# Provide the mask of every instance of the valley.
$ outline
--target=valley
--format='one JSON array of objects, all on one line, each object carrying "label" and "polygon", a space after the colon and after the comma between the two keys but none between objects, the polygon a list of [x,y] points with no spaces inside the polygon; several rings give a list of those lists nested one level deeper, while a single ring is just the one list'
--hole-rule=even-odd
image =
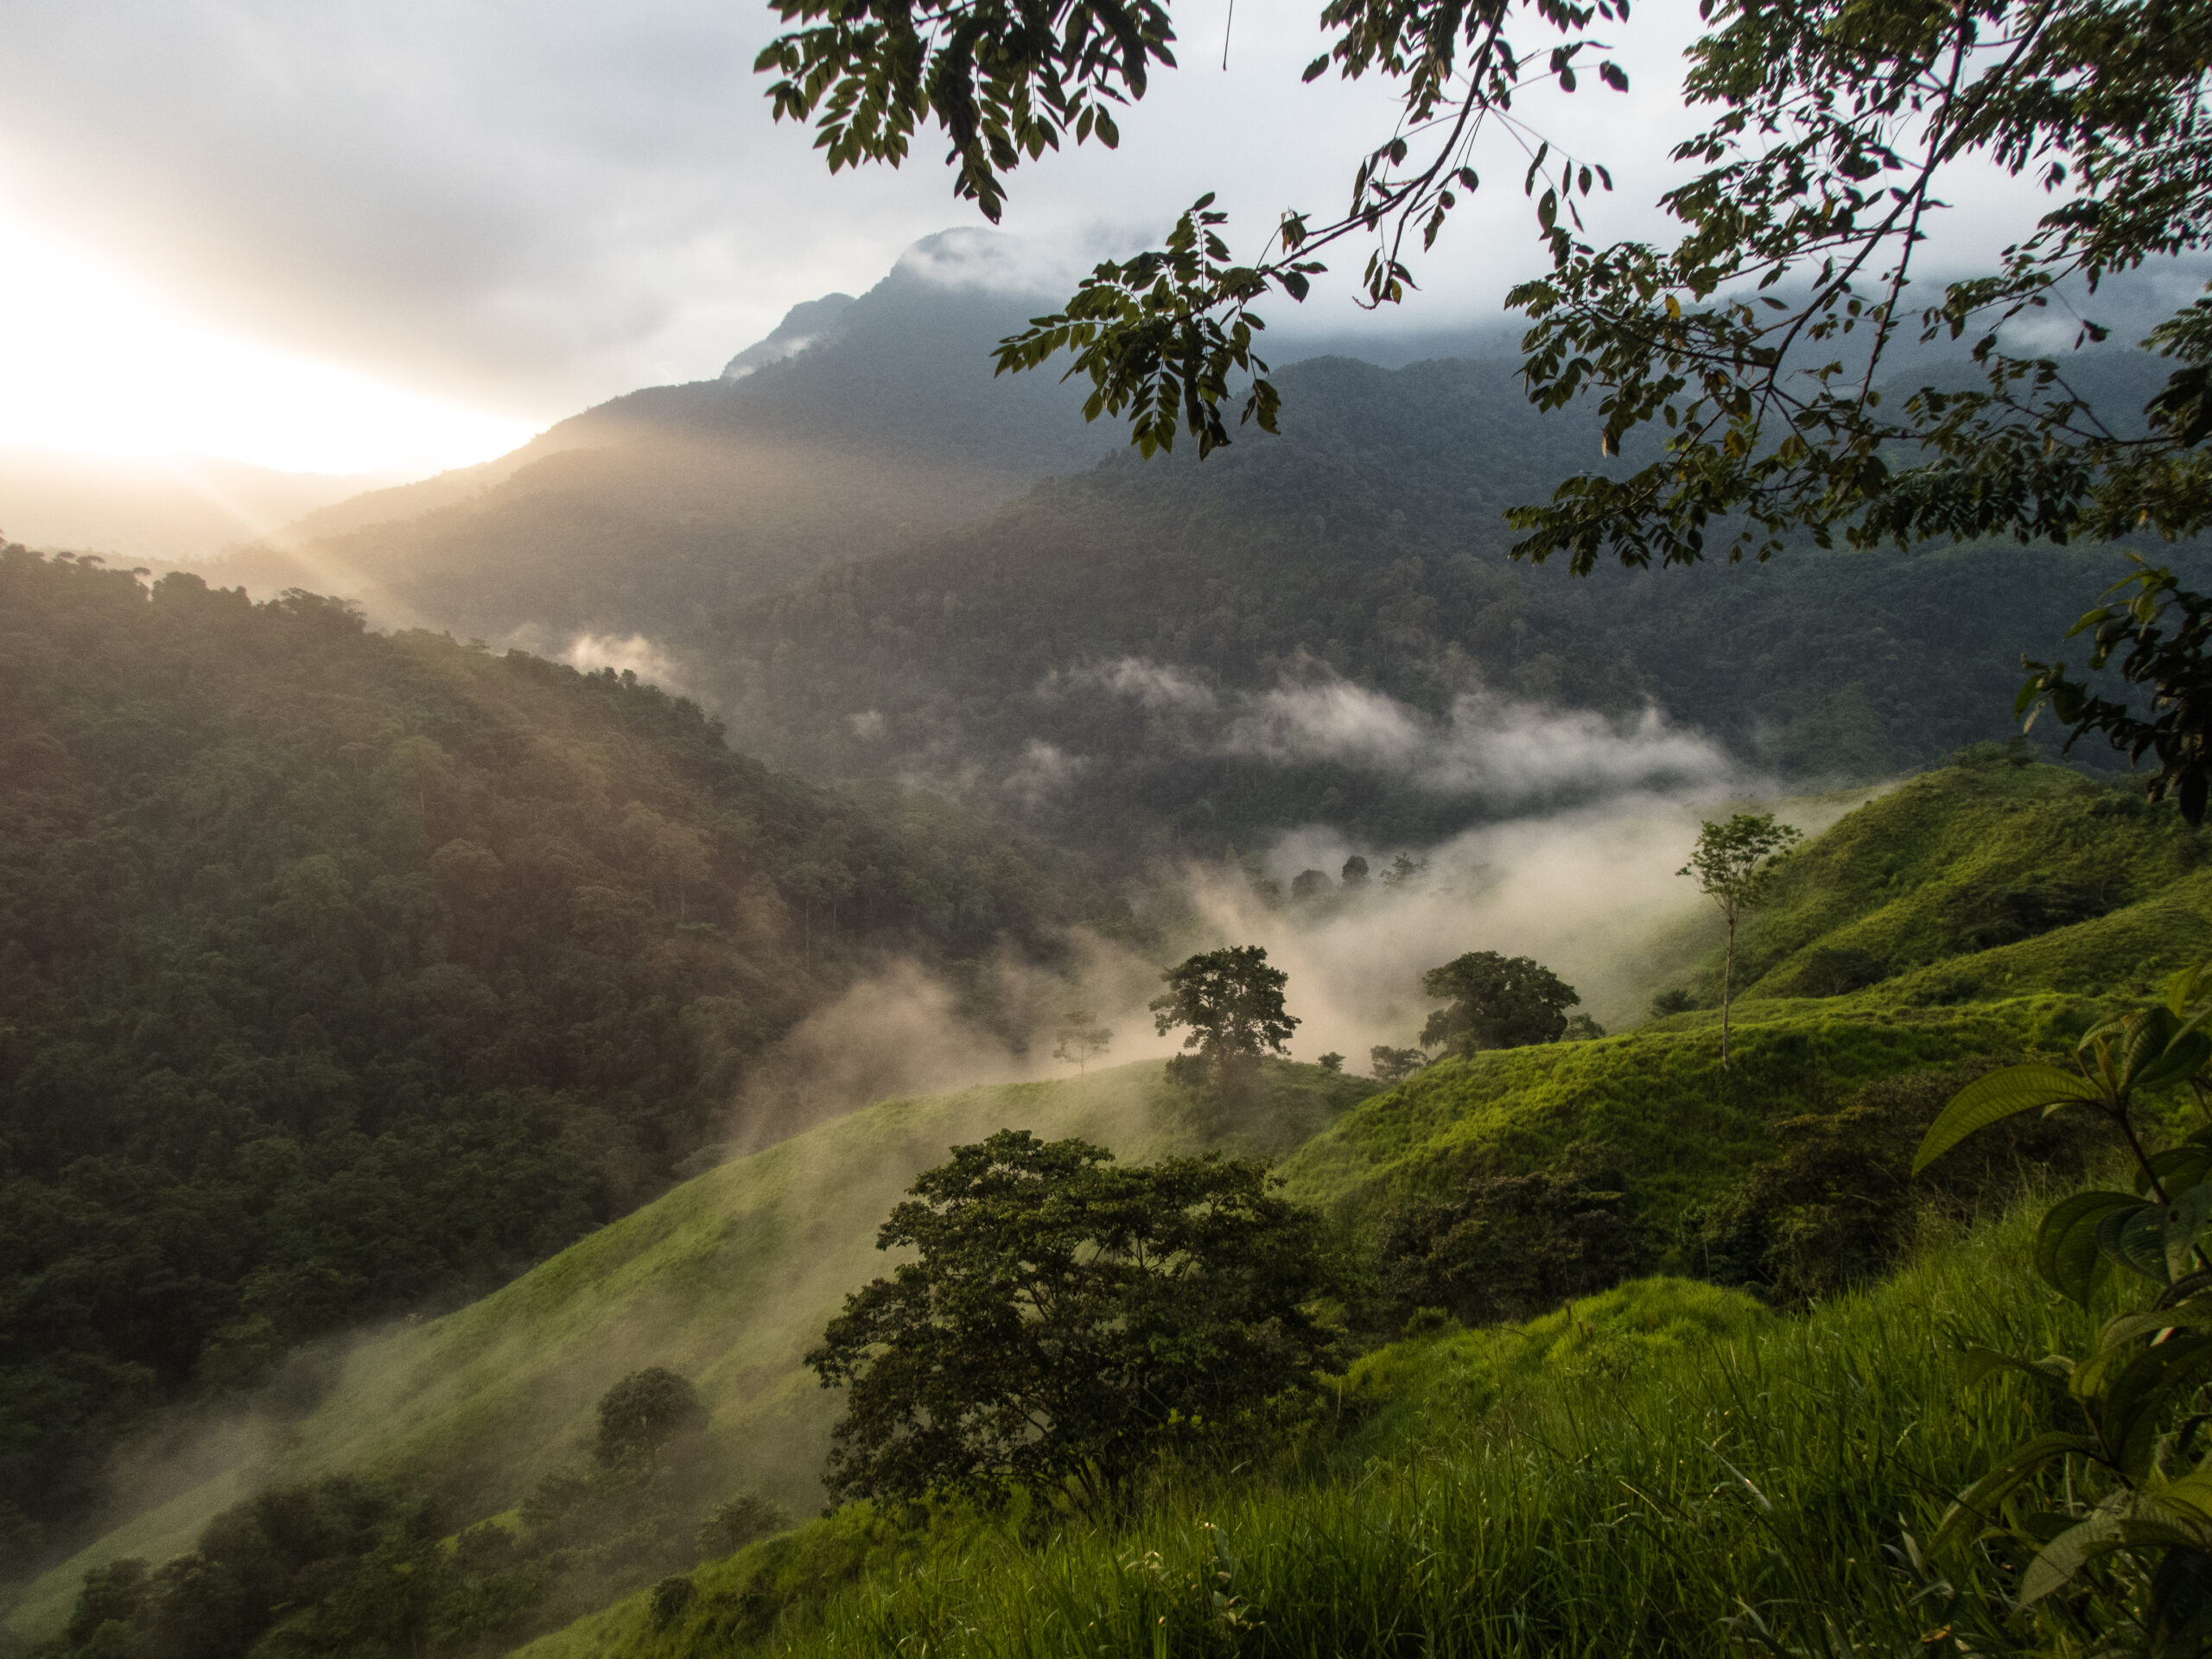
[{"label": "valley", "polygon": [[[2033,1287],[2025,1205],[2105,1170],[2109,1153],[2073,1120],[2019,1121],[1915,1179],[1912,1148],[1952,1095],[2004,1064],[2050,1063],[2212,954],[2212,842],[2107,751],[2018,734],[2012,694],[2126,560],[2107,543],[1789,549],[1770,563],[1637,570],[1515,564],[1502,514],[1576,471],[1596,432],[1575,412],[1538,422],[1502,359],[1291,363],[1284,428],[1210,457],[1112,455],[1070,386],[992,380],[983,347],[1038,305],[974,234],[922,243],[874,289],[803,307],[720,379],[644,390],[582,413],[499,461],[325,505],[247,545],[135,572],[66,551],[0,553],[0,1652],[57,1659],[717,1654],[1471,1652],[1801,1650],[1846,1607],[1854,1642],[1896,1646],[1991,1601],[1914,1554],[2027,1407],[1980,1412],[1955,1383],[1962,1349],[2083,1341],[2085,1316]],[[878,1230],[925,1171],[1007,1129],[1104,1147],[1128,1173],[1251,1159],[1313,1242],[1326,1363],[1231,1425],[1199,1422],[1107,1504],[1071,1485],[830,1503],[823,1472],[847,1403],[813,1358],[848,1297],[913,1255],[878,1254]],[[1172,963],[1237,946],[1286,973],[1289,1032],[1238,1090],[1184,1060],[1155,995]],[[1554,1040],[1459,1052],[1425,1038],[1424,973],[1483,950],[1538,963],[1567,981],[1580,1020]],[[1719,915],[1676,871],[1710,819],[1751,810],[1803,828],[1725,959]],[[676,1401],[639,1451],[607,1450],[624,1389]],[[2177,1090],[2146,1096],[2145,1130],[2172,1157],[2196,1126]]]}]

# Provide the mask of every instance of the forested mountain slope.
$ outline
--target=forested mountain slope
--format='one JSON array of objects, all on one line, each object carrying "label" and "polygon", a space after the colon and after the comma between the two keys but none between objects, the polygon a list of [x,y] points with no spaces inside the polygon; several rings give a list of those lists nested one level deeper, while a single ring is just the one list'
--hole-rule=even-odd
[{"label": "forested mountain slope", "polygon": [[1070,863],[1029,852],[920,798],[874,808],[831,798],[730,752],[697,709],[632,680],[464,648],[441,636],[373,634],[340,603],[298,594],[261,607],[180,574],[147,590],[128,575],[7,548],[0,560],[0,1520],[17,1561],[88,1502],[107,1438],[155,1402],[255,1381],[297,1340],[436,1297],[479,1293],[649,1197],[722,1122],[753,1057],[886,951],[946,963],[1008,949],[1049,959],[1067,925],[1111,908]]},{"label": "forested mountain slope", "polygon": [[[1796,777],[1870,779],[1935,763],[1967,742],[2008,734],[2021,655],[2058,652],[2066,628],[2126,566],[2113,550],[1973,547],[1905,555],[1794,550],[1768,565],[1592,575],[1512,564],[1504,512],[1596,457],[1595,429],[1581,412],[1536,415],[1507,362],[1435,361],[1395,371],[1325,359],[1287,372],[1285,435],[1249,435],[1207,461],[1123,457],[1040,487],[987,522],[840,569],[798,592],[732,609],[695,633],[705,688],[747,743],[818,777],[938,776],[1120,853],[1247,847],[1281,827],[1321,821],[1382,846],[1415,842],[1531,804],[1667,776],[1684,758],[1641,721],[1647,709],[1710,735],[1735,760]],[[1605,716],[1557,727],[1561,709]]]},{"label": "forested mountain slope", "polygon": [[1044,376],[993,380],[988,347],[1039,307],[1019,286],[1007,238],[951,232],[916,245],[876,286],[842,309],[836,334],[742,376],[633,391],[559,423],[514,454],[463,473],[377,493],[307,517],[260,550],[208,572],[270,593],[291,584],[361,599],[374,614],[500,639],[515,634],[558,648],[576,632],[665,634],[698,610],[774,593],[823,570],[982,514],[1045,474],[1084,466],[1111,446],[1111,435],[1084,425],[1078,394]]}]

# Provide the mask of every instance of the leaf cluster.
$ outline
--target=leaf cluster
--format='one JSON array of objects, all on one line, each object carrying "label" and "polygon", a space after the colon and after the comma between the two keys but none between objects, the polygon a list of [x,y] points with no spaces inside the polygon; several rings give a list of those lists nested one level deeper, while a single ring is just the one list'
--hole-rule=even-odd
[{"label": "leaf cluster", "polygon": [[[2212,1639],[2212,1447],[2201,1444],[2201,1402],[2212,1378],[2212,1262],[2203,1248],[2212,1205],[2212,1128],[2200,1129],[2164,1152],[2148,1151],[2134,1120],[2139,1096],[2186,1086],[2202,1107],[2212,1096],[2212,1006],[2198,967],[2169,981],[2166,1002],[2103,1023],[2083,1036],[2073,1071],[2039,1064],[1993,1072],[1960,1091],[1929,1129],[1915,1161],[1922,1168],[1976,1131],[2022,1113],[2087,1109],[2115,1128],[2137,1166],[2133,1192],[2089,1190],[2063,1199],[2042,1218],[2033,1249],[2037,1276],[2086,1309],[2116,1273],[2152,1287],[2152,1304],[2104,1320],[2088,1356],[2024,1359],[1980,1349],[1968,1354],[1968,1381],[2002,1372],[2030,1378],[2050,1401],[2059,1423],[2010,1452],[1962,1494],[1932,1542],[1937,1552],[1959,1549],[1987,1534],[2013,1540],[2029,1554],[2017,1605],[2053,1627],[2111,1643],[2130,1630],[2143,1652],[2197,1653]],[[2063,1469],[2069,1479],[2056,1497],[2046,1477]]]},{"label": "leaf cluster", "polygon": [[1117,1502],[1143,1467],[1167,1450],[1233,1449],[1258,1430],[1268,1402],[1306,1387],[1330,1338],[1304,1306],[1322,1287],[1322,1261],[1314,1217],[1272,1193],[1263,1165],[1211,1156],[1120,1168],[1104,1149],[1077,1141],[1042,1142],[1025,1131],[1003,1130],[923,1173],[880,1230],[879,1248],[915,1251],[913,1258],[850,1296],[808,1360],[825,1387],[846,1389],[847,1412],[836,1429],[827,1481],[836,1496],[918,1499],[957,1494],[994,1505],[1015,1486],[1048,1497],[1075,1491],[1094,1503]]},{"label": "leaf cluster", "polygon": [[1446,1048],[1460,1054],[1560,1040],[1569,1024],[1566,1010],[1581,1001],[1576,991],[1534,959],[1485,950],[1467,953],[1422,974],[1421,989],[1427,997],[1450,999],[1446,1007],[1431,1013],[1419,1039],[1422,1049]]}]

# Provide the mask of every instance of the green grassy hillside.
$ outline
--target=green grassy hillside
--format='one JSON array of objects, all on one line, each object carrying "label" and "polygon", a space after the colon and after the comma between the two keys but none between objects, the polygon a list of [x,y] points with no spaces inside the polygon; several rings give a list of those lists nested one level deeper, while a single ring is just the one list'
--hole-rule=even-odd
[{"label": "green grassy hillside", "polygon": [[[1950,1000],[2028,988],[2145,990],[2165,972],[2212,947],[2212,888],[2204,868],[2212,843],[2169,808],[2149,808],[2135,792],[1985,749],[1961,764],[1916,778],[1843,819],[1793,857],[1778,877],[1776,899],[1745,927],[1737,964],[1739,993],[1747,999],[1821,996],[1877,986],[1892,1001]],[[1708,969],[1705,990],[1717,997],[1718,974]],[[1940,982],[1923,971],[1942,964]]]},{"label": "green grassy hillside", "polygon": [[1898,1529],[1925,1541],[1954,1493],[2034,1416],[2018,1385],[1962,1386],[1960,1358],[1970,1343],[2033,1352],[2082,1338],[2082,1317],[2037,1291],[2024,1262],[2027,1227],[2019,1219],[1933,1246],[1893,1281],[1794,1318],[1776,1317],[1744,1294],[1670,1278],[1635,1281],[1523,1325],[1432,1333],[1370,1353],[1344,1378],[1338,1423],[1299,1470],[1232,1482],[1192,1478],[1127,1526],[1072,1524],[1047,1536],[971,1522],[917,1535],[852,1510],[695,1571],[690,1601],[671,1618],[641,1594],[522,1650],[531,1659],[664,1659],[703,1654],[991,1656],[993,1659],[1141,1653],[1332,1659],[1340,1655],[1909,1652],[1951,1621],[1950,1589],[1897,1548]]},{"label": "green grassy hillside", "polygon": [[[836,1403],[799,1363],[848,1292],[884,1269],[874,1232],[913,1176],[957,1145],[1008,1126],[1093,1140],[1138,1160],[1206,1147],[1271,1155],[1307,1138],[1376,1084],[1315,1067],[1269,1065],[1265,1116],[1253,1125],[1217,1122],[1165,1084],[1156,1061],[1067,1080],[973,1089],[950,1096],[886,1103],[710,1171],[596,1232],[491,1295],[445,1317],[367,1338],[334,1357],[326,1391],[311,1413],[282,1426],[281,1449],[251,1474],[263,1481],[341,1471],[401,1475],[431,1485],[470,1518],[505,1510],[586,1446],[599,1397],[626,1373],[661,1364],[692,1379],[741,1476],[804,1513],[820,1505],[818,1477]],[[18,1633],[40,1634],[59,1623],[87,1568],[128,1553],[160,1560],[183,1550],[212,1516],[242,1495],[241,1476],[232,1470],[105,1539],[35,1583],[9,1622]]]}]

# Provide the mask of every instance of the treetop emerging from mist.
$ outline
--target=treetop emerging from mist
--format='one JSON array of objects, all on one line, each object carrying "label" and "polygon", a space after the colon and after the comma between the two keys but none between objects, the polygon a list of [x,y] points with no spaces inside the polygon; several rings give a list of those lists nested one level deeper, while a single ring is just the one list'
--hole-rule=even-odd
[{"label": "treetop emerging from mist", "polygon": [[1300,1019],[1287,1013],[1284,994],[1288,975],[1268,965],[1264,948],[1244,945],[1198,954],[1161,973],[1166,988],[1148,1004],[1160,1034],[1188,1027],[1183,1047],[1197,1052],[1176,1057],[1168,1063],[1170,1076],[1210,1086],[1224,1099],[1244,1093],[1255,1080],[1262,1053],[1283,1054]]}]

